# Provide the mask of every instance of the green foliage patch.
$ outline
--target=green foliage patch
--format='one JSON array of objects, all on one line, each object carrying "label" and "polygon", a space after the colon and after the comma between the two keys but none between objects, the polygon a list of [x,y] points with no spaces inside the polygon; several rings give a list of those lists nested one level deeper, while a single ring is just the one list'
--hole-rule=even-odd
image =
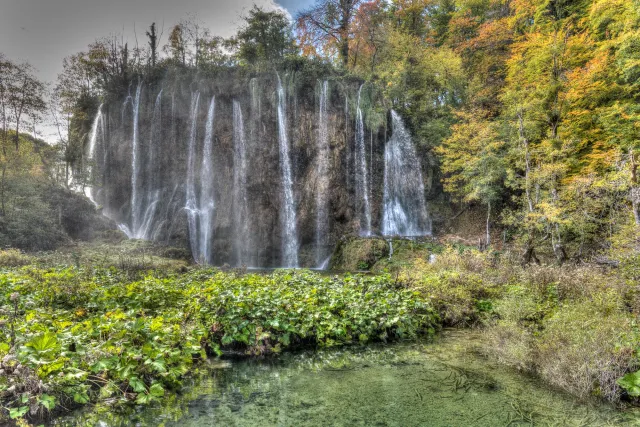
[{"label": "green foliage patch", "polygon": [[246,355],[267,354],[304,346],[329,346],[409,338],[434,333],[439,318],[418,293],[397,285],[388,276],[368,277],[359,276],[329,277],[301,271],[279,271],[269,275],[240,275],[212,270],[195,270],[185,274],[149,274],[135,278],[115,268],[95,270],[72,268],[44,269],[25,267],[0,274],[0,359],[4,375],[0,377],[0,395],[4,416],[14,418],[26,416],[37,417],[53,410],[99,401],[145,404],[162,399],[166,390],[177,389],[186,374],[197,367],[197,361],[210,355]]}]

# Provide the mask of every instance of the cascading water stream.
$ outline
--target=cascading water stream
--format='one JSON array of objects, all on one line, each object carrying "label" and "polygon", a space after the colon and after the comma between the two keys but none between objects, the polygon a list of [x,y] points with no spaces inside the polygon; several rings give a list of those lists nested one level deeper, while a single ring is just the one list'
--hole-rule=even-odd
[{"label": "cascading water stream", "polygon": [[213,165],[213,135],[215,112],[215,95],[211,100],[209,105],[205,130],[205,137],[203,147],[202,163],[200,173],[200,185],[201,183],[198,214],[199,220],[199,253],[200,257],[204,263],[209,264],[212,262],[213,216],[215,208],[214,196]]},{"label": "cascading water stream", "polygon": [[197,125],[198,114],[200,95],[199,91],[192,94],[190,113],[190,127],[188,151],[187,175],[186,190],[186,208],[188,219],[189,239],[193,257],[196,262],[202,262],[198,237],[199,237],[198,228],[198,201],[196,195],[196,184],[195,180],[196,168],[196,147]]},{"label": "cascading water stream", "polygon": [[278,74],[278,86],[277,90],[278,102],[277,112],[278,120],[278,134],[282,190],[282,200],[283,202],[280,214],[281,218],[283,234],[282,250],[282,259],[283,267],[298,267],[298,253],[297,222],[295,204],[293,193],[293,184],[289,148],[288,132],[286,116],[286,95],[280,78]]},{"label": "cascading water stream", "polygon": [[141,210],[142,210],[140,194],[142,189],[140,187],[141,182],[140,177],[141,168],[140,164],[141,160],[139,142],[139,121],[140,99],[142,88],[142,80],[138,84],[135,97],[133,101],[133,120],[132,143],[132,172],[131,183],[132,187],[131,206],[131,231],[134,237],[138,239],[141,222]]},{"label": "cascading water stream", "polygon": [[316,201],[316,258],[315,256],[316,265],[320,267],[326,258],[327,245],[329,232],[329,168],[329,143],[328,120],[328,81],[323,81],[321,88],[319,101],[318,124],[317,149],[317,166],[316,174],[317,178]]},{"label": "cascading water stream", "polygon": [[137,210],[141,213],[145,211],[138,229],[134,230],[135,238],[140,239],[148,240],[152,238],[153,227],[158,204],[160,200],[161,191],[157,182],[157,166],[155,163],[156,155],[155,151],[160,143],[162,130],[162,118],[161,103],[163,90],[161,90],[156,97],[151,124],[149,145],[148,144],[144,161],[145,165],[145,184],[144,205]]},{"label": "cascading water stream", "polygon": [[384,236],[422,236],[431,234],[431,225],[426,206],[421,165],[409,133],[405,127],[401,118],[395,111],[391,109],[392,123],[392,135],[385,148],[385,162],[383,208],[382,231]]},{"label": "cascading water stream", "polygon": [[88,151],[87,156],[91,163],[90,172],[92,186],[85,187],[85,194],[96,207],[100,206],[95,199],[94,187],[93,182],[95,178],[97,162],[96,155],[97,142],[99,131],[102,135],[104,132],[104,126],[102,110],[103,105],[101,104],[98,109],[96,116],[93,123],[89,141]]},{"label": "cascading water stream", "polygon": [[253,261],[249,252],[251,247],[249,227],[250,223],[247,192],[247,159],[245,130],[242,109],[240,103],[234,100],[233,105],[234,153],[234,191],[233,196],[234,216],[233,220],[234,232],[234,244],[236,260],[236,265],[252,265]]},{"label": "cascading water stream", "polygon": [[259,92],[259,86],[257,78],[252,78],[250,81],[251,105],[253,115],[260,116],[261,114],[261,102]]},{"label": "cascading water stream", "polygon": [[361,105],[361,93],[364,85],[361,85],[358,94],[355,131],[356,138],[355,145],[355,157],[356,197],[356,202],[358,205],[358,211],[360,222],[360,236],[371,236],[371,209],[369,197],[369,188],[365,141],[364,140],[365,136],[363,116]]}]

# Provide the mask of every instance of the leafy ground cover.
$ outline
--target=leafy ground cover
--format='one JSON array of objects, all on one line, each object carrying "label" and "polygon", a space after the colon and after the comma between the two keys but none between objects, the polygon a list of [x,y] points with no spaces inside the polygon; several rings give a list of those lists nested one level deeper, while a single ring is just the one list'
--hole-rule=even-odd
[{"label": "leafy ground cover", "polygon": [[[640,332],[636,323],[640,310],[640,260],[635,256],[622,256],[604,268],[593,265],[521,266],[516,255],[408,242],[397,242],[393,258],[379,260],[373,270],[391,272],[368,276],[356,275],[326,276],[303,271],[279,271],[269,274],[247,274],[243,271],[204,270],[158,256],[153,248],[120,246],[106,257],[98,250],[27,256],[15,252],[0,254],[5,263],[0,269],[0,393],[3,417],[34,420],[93,401],[109,407],[152,402],[173,397],[187,376],[200,370],[202,359],[211,355],[258,356],[289,350],[412,338],[433,333],[440,325],[481,329],[484,352],[493,359],[540,377],[549,384],[581,398],[596,397],[614,402],[640,402]],[[163,274],[152,268],[159,264],[168,267]],[[135,261],[122,264],[122,258]]]},{"label": "leafy ground cover", "polygon": [[81,267],[47,268],[28,266],[0,271],[0,394],[5,418],[42,418],[57,410],[67,410],[78,405],[99,401],[115,405],[130,402],[143,404],[162,399],[166,391],[178,389],[186,374],[197,367],[200,359],[217,354],[262,355],[300,347],[328,346],[409,338],[434,333],[439,323],[438,317],[420,293],[399,285],[387,275],[373,277],[357,276],[328,277],[302,271],[279,271],[265,275],[193,269],[185,273],[149,273],[133,275],[117,268],[95,269]]}]

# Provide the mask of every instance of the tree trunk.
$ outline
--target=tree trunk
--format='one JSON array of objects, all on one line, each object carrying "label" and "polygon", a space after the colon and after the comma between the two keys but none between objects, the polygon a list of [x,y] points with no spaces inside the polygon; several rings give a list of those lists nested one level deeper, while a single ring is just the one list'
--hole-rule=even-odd
[{"label": "tree trunk", "polygon": [[530,163],[529,142],[525,135],[524,120],[524,112],[521,110],[518,111],[519,129],[519,138],[522,144],[525,151],[525,190],[529,212],[534,212],[534,206],[533,199],[531,193],[531,185],[530,181],[531,167]]},{"label": "tree trunk", "polygon": [[523,266],[525,266],[534,262],[538,265],[540,265],[540,262],[536,255],[535,250],[535,248],[532,241],[529,241],[526,246],[526,247],[525,251],[523,255],[522,262]]},{"label": "tree trunk", "polygon": [[347,35],[342,38],[340,45],[340,55],[342,64],[344,68],[348,68],[349,50],[349,42],[348,35]]},{"label": "tree trunk", "polygon": [[6,173],[7,165],[3,163],[2,170],[2,174],[0,180],[0,216],[4,217],[5,215],[6,217],[5,196],[5,189]]},{"label": "tree trunk", "polygon": [[348,68],[349,62],[349,38],[351,18],[354,5],[353,0],[341,0],[341,18],[339,30],[340,39],[339,44],[339,53],[342,64],[345,69]]},{"label": "tree trunk", "polygon": [[636,226],[640,226],[640,187],[634,186],[631,187],[630,193],[630,197],[632,205],[632,209],[635,221]]},{"label": "tree trunk", "polygon": [[486,227],[486,244],[488,248],[491,244],[490,227],[491,206],[491,202],[488,202],[487,206],[488,206],[487,212]]},{"label": "tree trunk", "polygon": [[561,265],[565,263],[567,261],[568,257],[563,245],[561,244],[554,244],[553,246],[553,250],[559,264]]},{"label": "tree trunk", "polygon": [[15,149],[17,153],[19,150],[19,132],[20,118],[19,115],[16,121],[16,126],[15,145]]}]

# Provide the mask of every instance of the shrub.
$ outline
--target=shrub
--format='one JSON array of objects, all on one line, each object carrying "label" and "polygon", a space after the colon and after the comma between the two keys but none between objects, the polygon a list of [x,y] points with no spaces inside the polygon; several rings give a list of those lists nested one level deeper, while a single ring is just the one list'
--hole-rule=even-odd
[{"label": "shrub", "polygon": [[[466,326],[475,324],[491,313],[494,299],[498,296],[499,289],[490,281],[485,280],[481,274],[465,269],[464,259],[472,259],[466,255],[448,252],[439,257],[434,265],[423,259],[414,261],[411,268],[403,269],[399,276],[399,280],[422,293],[439,313],[444,324],[448,326]],[[477,266],[473,261],[468,265],[474,264],[474,271]],[[460,263],[453,262],[458,258]],[[448,266],[443,270],[442,265]]]},{"label": "shrub", "polygon": [[542,323],[542,331],[536,340],[537,346],[536,363],[538,372],[546,381],[581,398],[594,394],[610,401],[618,400],[621,390],[617,383],[618,379],[637,367],[633,346],[627,340],[633,335],[632,316],[622,312],[603,313],[597,304],[586,302],[562,310],[551,316]]},{"label": "shrub", "polygon": [[26,265],[32,262],[33,258],[22,253],[16,249],[8,249],[6,250],[0,250],[0,267],[17,267]]}]

